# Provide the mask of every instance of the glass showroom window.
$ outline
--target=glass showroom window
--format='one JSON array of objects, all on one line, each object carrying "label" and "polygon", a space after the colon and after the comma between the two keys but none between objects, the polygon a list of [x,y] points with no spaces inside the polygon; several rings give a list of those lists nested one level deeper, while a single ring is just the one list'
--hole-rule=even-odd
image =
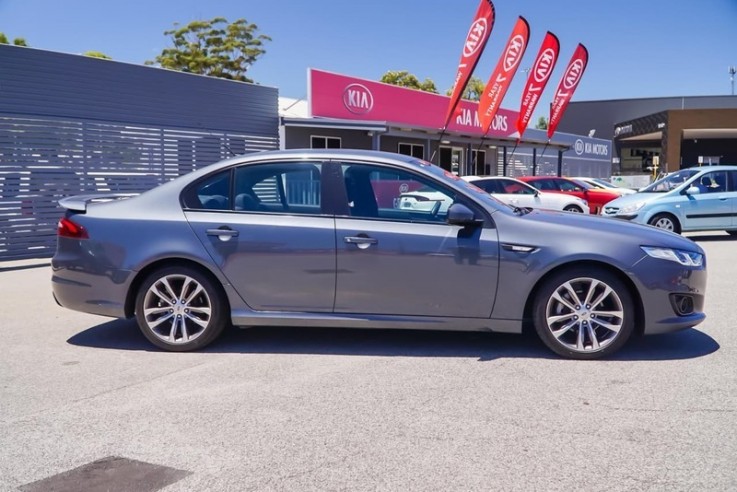
[{"label": "glass showroom window", "polygon": [[337,137],[315,136],[311,136],[311,148],[316,149],[337,149],[342,148],[341,142],[341,138]]},{"label": "glass showroom window", "polygon": [[424,159],[424,146],[419,144],[399,143],[398,146],[398,153],[401,154],[415,157],[420,159]]}]

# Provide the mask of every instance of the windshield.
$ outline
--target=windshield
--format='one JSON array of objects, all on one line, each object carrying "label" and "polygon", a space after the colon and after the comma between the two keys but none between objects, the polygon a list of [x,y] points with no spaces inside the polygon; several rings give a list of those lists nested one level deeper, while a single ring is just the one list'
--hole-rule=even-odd
[{"label": "windshield", "polygon": [[646,187],[641,190],[643,192],[667,192],[675,189],[682,185],[690,178],[700,171],[697,169],[686,169],[673,173],[672,173]]},{"label": "windshield", "polygon": [[619,188],[619,187],[611,183],[599,178],[592,178],[591,181],[603,188]]}]

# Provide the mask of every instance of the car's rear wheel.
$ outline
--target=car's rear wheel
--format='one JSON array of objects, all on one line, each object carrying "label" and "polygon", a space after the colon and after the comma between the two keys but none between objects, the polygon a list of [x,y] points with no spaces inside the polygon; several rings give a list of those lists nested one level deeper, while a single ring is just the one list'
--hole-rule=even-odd
[{"label": "car's rear wheel", "polygon": [[557,273],[545,281],[538,291],[534,303],[534,324],[539,337],[553,352],[565,357],[575,359],[595,359],[607,356],[619,350],[627,341],[633,332],[635,324],[633,303],[631,295],[625,284],[610,272],[600,268],[575,267]]},{"label": "car's rear wheel", "polygon": [[583,213],[583,209],[575,205],[569,205],[563,208],[564,211],[578,213]]},{"label": "car's rear wheel", "polygon": [[651,218],[648,224],[653,226],[659,228],[673,232],[680,233],[680,225],[675,217],[670,214],[664,213],[660,213],[662,214],[657,214]]},{"label": "car's rear wheel", "polygon": [[227,304],[221,290],[211,278],[196,269],[184,266],[173,266],[158,270],[149,275],[140,286],[136,300],[136,317],[140,328],[145,337],[155,345],[168,351],[187,351],[201,348],[212,342],[220,335],[227,324],[229,314]]}]

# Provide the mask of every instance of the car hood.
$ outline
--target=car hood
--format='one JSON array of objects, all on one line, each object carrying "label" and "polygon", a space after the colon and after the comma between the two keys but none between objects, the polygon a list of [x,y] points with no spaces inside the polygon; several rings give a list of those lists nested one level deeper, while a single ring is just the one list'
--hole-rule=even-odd
[{"label": "car hood", "polygon": [[692,240],[677,234],[653,227],[613,218],[591,215],[545,210],[534,210],[518,218],[528,225],[526,233],[536,240],[541,237],[551,236],[564,237],[581,245],[587,244],[590,251],[604,252],[609,249],[627,242],[641,246],[654,246],[680,249],[699,252],[703,253],[702,249]]},{"label": "car hood", "polygon": [[621,208],[628,205],[643,202],[648,202],[662,197],[666,195],[666,193],[638,192],[633,194],[623,195],[606,204],[607,207],[614,206]]}]

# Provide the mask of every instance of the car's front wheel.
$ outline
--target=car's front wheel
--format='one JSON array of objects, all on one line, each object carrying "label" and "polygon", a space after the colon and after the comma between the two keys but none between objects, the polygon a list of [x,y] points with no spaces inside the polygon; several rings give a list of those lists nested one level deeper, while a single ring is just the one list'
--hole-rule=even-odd
[{"label": "car's front wheel", "polygon": [[155,345],[168,351],[187,351],[202,348],[216,339],[221,333],[227,324],[229,316],[227,304],[220,288],[206,275],[194,268],[183,266],[172,266],[155,271],[144,280],[138,291],[136,301],[136,317],[140,328],[145,337]]},{"label": "car's front wheel", "polygon": [[569,212],[579,213],[583,213],[583,209],[575,205],[568,205],[562,210]]},{"label": "car's front wheel", "polygon": [[680,226],[676,218],[669,214],[661,213],[662,214],[657,214],[651,218],[648,224],[653,226],[659,228],[673,232],[680,233]]},{"label": "car's front wheel", "polygon": [[625,284],[612,273],[597,267],[575,267],[558,272],[544,282],[536,295],[533,306],[534,326],[541,340],[554,352],[565,357],[575,359],[594,359],[607,356],[619,350],[627,341],[633,332],[635,324],[633,302],[631,295]]}]

